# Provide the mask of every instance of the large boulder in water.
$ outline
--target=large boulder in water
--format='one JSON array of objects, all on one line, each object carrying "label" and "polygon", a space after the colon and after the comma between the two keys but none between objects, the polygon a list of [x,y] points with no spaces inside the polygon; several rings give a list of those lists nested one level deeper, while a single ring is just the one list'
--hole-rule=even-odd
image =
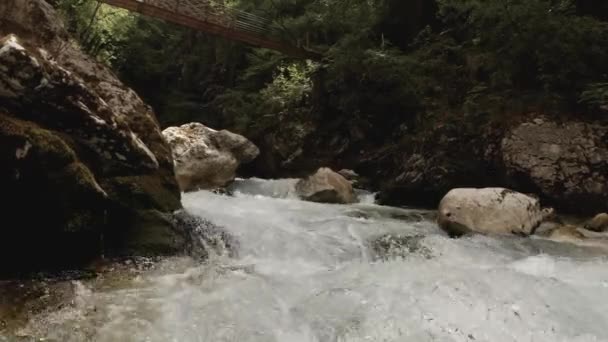
[{"label": "large boulder in water", "polygon": [[296,192],[302,199],[314,202],[347,204],[356,202],[357,200],[354,190],[350,182],[344,177],[328,168],[320,168],[312,175],[299,181],[296,185]]},{"label": "large boulder in water", "polygon": [[450,235],[457,236],[472,232],[495,234],[503,234],[530,235],[539,224],[549,215],[551,211],[542,209],[538,200],[527,195],[503,188],[456,188],[447,193],[439,204],[438,221],[440,227]]},{"label": "large boulder in water", "polygon": [[108,68],[83,54],[61,26],[61,20],[50,5],[41,0],[5,0],[0,3],[0,127],[0,186],[3,196],[3,227],[0,248],[0,273],[44,266],[80,263],[100,254],[151,254],[180,251],[183,240],[166,216],[180,208],[180,195],[174,175],[170,148],[163,138],[153,112],[132,90],[124,86]]},{"label": "large boulder in water", "polygon": [[199,189],[210,189],[225,186],[235,179],[236,171],[240,164],[253,161],[259,155],[259,149],[250,141],[244,137],[226,130],[217,131],[199,123],[191,123],[176,127],[170,127],[164,130],[163,134],[171,146],[175,163],[175,171],[178,182],[182,191],[191,191]]},{"label": "large boulder in water", "polygon": [[608,213],[602,213],[595,216],[595,217],[585,224],[585,229],[586,229],[597,232],[603,232],[608,230]]},{"label": "large boulder in water", "polygon": [[540,117],[522,124],[511,130],[502,140],[501,153],[506,172],[512,184],[518,188],[525,189],[536,193],[556,207],[587,214],[608,210],[608,125],[593,122],[571,121],[559,122]]}]

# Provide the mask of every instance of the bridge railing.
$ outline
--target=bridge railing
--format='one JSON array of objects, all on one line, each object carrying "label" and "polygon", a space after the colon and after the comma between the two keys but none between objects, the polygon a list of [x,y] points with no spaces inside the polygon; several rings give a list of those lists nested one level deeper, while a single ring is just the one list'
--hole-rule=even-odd
[{"label": "bridge railing", "polygon": [[299,58],[318,59],[322,58],[322,54],[309,48],[308,37],[294,37],[278,27],[272,20],[228,6],[221,0],[98,0],[107,4],[171,22],[255,46],[271,49]]},{"label": "bridge railing", "polygon": [[233,8],[219,2],[207,0],[138,0],[136,1],[179,14],[191,17],[195,19],[212,23],[231,28],[266,36],[278,36],[279,31],[272,29],[272,21],[266,18],[257,15]]}]

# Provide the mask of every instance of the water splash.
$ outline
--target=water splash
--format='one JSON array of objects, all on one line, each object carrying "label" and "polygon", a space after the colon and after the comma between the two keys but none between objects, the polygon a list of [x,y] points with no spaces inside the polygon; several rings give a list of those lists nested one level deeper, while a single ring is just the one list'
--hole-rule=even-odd
[{"label": "water splash", "polygon": [[169,258],[121,285],[103,286],[104,281],[81,282],[71,304],[34,315],[20,332],[21,336],[65,342],[78,341],[181,341],[295,342],[424,341],[536,341],[579,342],[608,341],[608,261],[603,251],[535,239],[474,236],[456,240],[447,238],[434,224],[430,212],[384,207],[372,204],[359,204],[348,206],[308,203],[288,197],[272,198],[262,188],[263,197],[251,190],[235,197],[215,195],[208,192],[187,193],[183,198],[184,207],[191,213],[208,219],[225,229],[237,242],[238,255],[217,254],[202,264],[189,258]]}]

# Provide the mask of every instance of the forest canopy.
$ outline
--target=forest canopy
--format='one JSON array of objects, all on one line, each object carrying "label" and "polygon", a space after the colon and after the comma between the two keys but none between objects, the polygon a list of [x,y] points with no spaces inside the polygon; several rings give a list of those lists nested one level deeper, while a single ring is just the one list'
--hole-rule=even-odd
[{"label": "forest canopy", "polygon": [[156,110],[163,126],[194,120],[242,131],[262,129],[275,122],[313,113],[324,115],[347,115],[359,120],[381,120],[388,129],[396,123],[409,122],[422,125],[447,115],[493,119],[530,111],[549,111],[553,113],[582,113],[594,115],[608,104],[608,5],[598,1],[584,0],[341,0],[229,0],[227,5],[271,19],[274,25],[292,36],[307,34],[315,49],[324,53],[324,59],[315,62],[292,58],[273,51],[255,48],[103,5],[91,0],[55,0],[54,4],[63,12],[69,29],[80,41],[86,51],[111,65],[125,82],[137,90]]}]

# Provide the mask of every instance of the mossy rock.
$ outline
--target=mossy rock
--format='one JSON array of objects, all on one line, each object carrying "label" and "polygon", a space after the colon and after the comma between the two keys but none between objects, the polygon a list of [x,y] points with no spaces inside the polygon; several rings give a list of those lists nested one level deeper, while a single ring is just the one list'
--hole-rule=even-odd
[{"label": "mossy rock", "polygon": [[[94,226],[103,221],[103,206],[107,196],[97,182],[91,170],[77,160],[74,152],[60,136],[53,132],[42,128],[33,123],[24,121],[4,115],[0,115],[0,170],[4,176],[0,181],[3,185],[4,194],[10,197],[9,207],[14,207],[15,212],[19,213],[25,208],[39,204],[47,216],[43,221],[51,226],[47,230],[77,232],[82,230],[91,231]],[[29,228],[28,221],[37,222],[37,218],[30,215],[19,219],[25,229],[37,229],[36,224]]]},{"label": "mossy rock", "polygon": [[0,112],[0,138],[2,142],[0,146],[0,157],[6,160],[5,167],[14,163],[31,161],[40,164],[45,167],[52,168],[57,168],[68,164],[76,160],[76,155],[67,143],[54,133],[39,126],[34,123],[21,120]]},{"label": "mossy rock", "polygon": [[160,173],[132,176],[123,176],[108,178],[101,181],[104,189],[107,191],[111,198],[126,207],[137,209],[155,209],[166,212],[171,212],[181,208],[180,193],[174,178]]},{"label": "mossy rock", "polygon": [[104,240],[109,252],[114,255],[131,256],[135,255],[140,256],[146,256],[169,255],[183,252],[187,242],[185,236],[180,234],[176,234],[174,225],[171,219],[171,215],[157,210],[123,211],[124,215],[119,215],[120,209],[112,211],[112,215],[110,218],[109,230],[105,231]]},{"label": "mossy rock", "polygon": [[106,212],[106,194],[97,183],[93,174],[87,166],[77,160],[75,152],[63,139],[61,135],[30,122],[23,121],[0,113],[0,187],[5,198],[3,202],[4,221],[0,243],[0,273],[19,271],[33,268],[60,265],[83,261],[100,253],[99,241]]}]

